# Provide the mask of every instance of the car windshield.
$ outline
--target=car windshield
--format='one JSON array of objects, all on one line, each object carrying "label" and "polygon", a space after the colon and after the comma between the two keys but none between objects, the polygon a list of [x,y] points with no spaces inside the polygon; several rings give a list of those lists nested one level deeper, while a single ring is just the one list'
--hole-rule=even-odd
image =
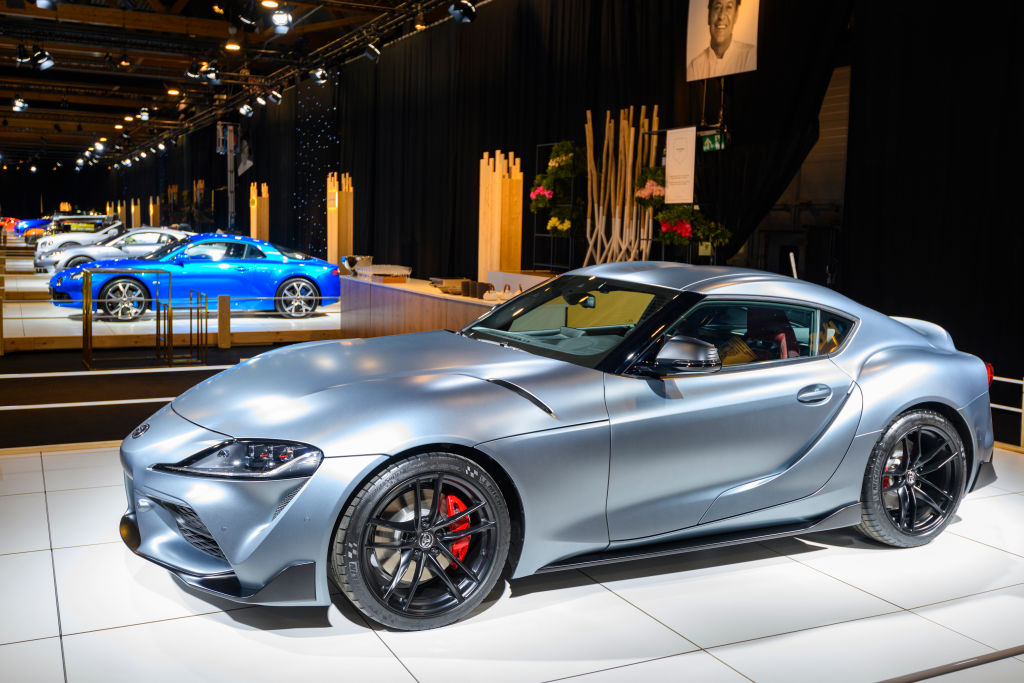
[{"label": "car windshield", "polygon": [[499,307],[462,331],[467,337],[493,342],[589,367],[595,367],[616,348],[621,345],[638,326],[657,312],[679,293],[674,290],[591,276],[558,276]]},{"label": "car windshield", "polygon": [[170,253],[176,251],[180,248],[185,246],[191,242],[191,238],[183,238],[163,245],[158,249],[144,256],[140,257],[143,260],[161,260]]},{"label": "car windshield", "polygon": [[284,256],[290,259],[297,260],[311,260],[310,256],[302,252],[275,244],[271,244],[275,249]]}]

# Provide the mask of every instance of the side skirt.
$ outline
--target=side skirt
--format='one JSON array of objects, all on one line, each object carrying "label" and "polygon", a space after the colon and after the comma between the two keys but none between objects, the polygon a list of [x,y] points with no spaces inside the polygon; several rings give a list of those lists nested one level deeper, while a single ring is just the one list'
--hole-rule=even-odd
[{"label": "side skirt", "polygon": [[631,548],[587,554],[569,558],[541,567],[536,573],[546,573],[592,566],[665,556],[791,536],[858,525],[862,519],[862,510],[860,502],[839,509],[819,520],[800,524],[754,529],[728,534],[706,536]]}]

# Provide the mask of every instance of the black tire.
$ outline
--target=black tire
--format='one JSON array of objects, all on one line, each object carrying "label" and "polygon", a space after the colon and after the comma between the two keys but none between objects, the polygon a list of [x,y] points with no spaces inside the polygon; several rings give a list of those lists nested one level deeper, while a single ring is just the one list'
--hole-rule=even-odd
[{"label": "black tire", "polygon": [[343,510],[332,543],[328,569],[333,581],[360,612],[379,625],[401,630],[421,630],[444,626],[465,617],[481,603],[502,576],[510,542],[510,521],[507,506],[497,484],[482,468],[464,457],[446,453],[426,453],[395,462],[366,483]]},{"label": "black tire", "polygon": [[65,249],[77,247],[81,246],[80,243],[74,242],[66,242],[61,244],[58,248]]},{"label": "black tire", "polygon": [[308,317],[313,314],[320,302],[320,292],[314,283],[306,278],[294,277],[286,280],[279,287],[275,296],[275,310],[284,317],[296,319]]},{"label": "black tire", "polygon": [[967,458],[959,433],[950,421],[934,411],[920,409],[908,411],[896,418],[885,431],[873,450],[865,473],[862,490],[862,522],[857,528],[869,537],[884,544],[904,548],[924,545],[932,540],[950,523],[964,495],[967,476]]},{"label": "black tire", "polygon": [[99,306],[114,320],[122,322],[129,322],[137,319],[143,315],[148,308],[150,295],[146,287],[139,281],[133,278],[118,277],[105,284],[99,293],[98,300]]},{"label": "black tire", "polygon": [[90,258],[85,256],[79,256],[73,258],[69,260],[65,267],[69,268],[93,261],[94,260]]}]

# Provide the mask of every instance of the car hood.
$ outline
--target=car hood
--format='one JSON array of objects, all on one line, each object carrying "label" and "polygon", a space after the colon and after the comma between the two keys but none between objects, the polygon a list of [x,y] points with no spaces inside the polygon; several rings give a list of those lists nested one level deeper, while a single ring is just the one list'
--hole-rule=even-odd
[{"label": "car hood", "polygon": [[127,258],[97,260],[76,266],[68,268],[55,275],[51,282],[53,285],[57,279],[62,280],[86,269],[111,268],[143,268],[147,269],[158,268],[165,268],[168,264],[161,262]]},{"label": "car hood", "polygon": [[234,437],[291,439],[317,445],[329,455],[397,452],[420,444],[453,442],[471,445],[506,436],[608,419],[603,400],[602,372],[441,330],[408,335],[300,344],[262,354],[193,387],[173,401],[173,411],[200,427]]}]

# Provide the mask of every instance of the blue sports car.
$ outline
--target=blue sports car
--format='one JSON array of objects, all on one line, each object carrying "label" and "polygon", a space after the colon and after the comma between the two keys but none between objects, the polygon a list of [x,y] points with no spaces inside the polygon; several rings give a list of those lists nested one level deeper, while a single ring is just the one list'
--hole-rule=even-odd
[{"label": "blue sports car", "polygon": [[15,228],[14,232],[16,236],[22,236],[28,230],[36,228],[45,228],[50,224],[51,220],[48,216],[44,218],[34,219],[24,219],[15,224]]},{"label": "blue sports car", "polygon": [[203,292],[212,298],[222,294],[230,295],[232,310],[275,310],[285,317],[300,318],[310,316],[319,305],[328,305],[337,301],[340,294],[339,266],[297,251],[260,240],[242,236],[209,233],[197,235],[168,244],[142,258],[103,260],[65,269],[50,279],[49,288],[54,305],[81,308],[83,271],[99,269],[159,269],[169,273],[170,278],[152,273],[93,273],[92,284],[93,310],[101,310],[117,321],[134,321],[145,312],[154,298],[164,301],[187,300],[191,291]]}]

